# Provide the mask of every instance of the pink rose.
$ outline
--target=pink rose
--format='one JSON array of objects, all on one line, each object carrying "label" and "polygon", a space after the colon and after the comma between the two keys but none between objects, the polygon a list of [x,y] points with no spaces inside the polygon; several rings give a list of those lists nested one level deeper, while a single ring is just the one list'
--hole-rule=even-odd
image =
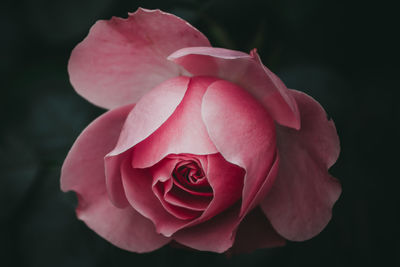
[{"label": "pink rose", "polygon": [[82,132],[71,149],[62,167],[61,186],[63,191],[74,190],[78,197],[77,216],[98,234],[120,248],[136,252],[152,251],[172,241],[191,248],[216,252],[233,251],[248,251],[258,248],[284,245],[286,239],[297,241],[309,239],[319,233],[331,219],[331,210],[341,191],[340,183],[326,171],[337,159],[339,152],[339,142],[333,121],[328,120],[323,109],[315,100],[301,92],[287,89],[280,79],[262,64],[255,49],[249,54],[241,52],[211,47],[206,37],[188,23],[173,15],[156,10],[140,9],[125,19],[113,18],[109,21],[98,21],[91,29],[88,36],[73,50],[68,67],[71,82],[78,93],[96,105],[109,109]]}]

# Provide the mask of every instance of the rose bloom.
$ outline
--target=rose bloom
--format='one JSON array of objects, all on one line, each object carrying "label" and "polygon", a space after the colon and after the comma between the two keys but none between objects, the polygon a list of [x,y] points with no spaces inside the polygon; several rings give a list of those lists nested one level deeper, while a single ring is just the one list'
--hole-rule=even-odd
[{"label": "rose bloom", "polygon": [[71,83],[78,93],[92,103],[109,110],[89,125],[75,141],[62,167],[61,186],[63,191],[74,190],[78,197],[77,216],[99,235],[120,248],[135,252],[150,252],[170,242],[199,250],[218,252],[247,252],[255,249],[285,245],[285,240],[302,241],[317,235],[330,221],[332,207],[341,193],[340,183],[328,174],[328,169],[337,159],[339,152],[339,142],[334,124],[315,100],[301,92],[287,89],[280,79],[262,64],[256,50],[247,53],[212,47],[205,36],[186,22],[176,16],[156,10],[140,9],[125,19],[115,18],[99,21],[92,27],[88,35],[72,52],[68,67]]}]

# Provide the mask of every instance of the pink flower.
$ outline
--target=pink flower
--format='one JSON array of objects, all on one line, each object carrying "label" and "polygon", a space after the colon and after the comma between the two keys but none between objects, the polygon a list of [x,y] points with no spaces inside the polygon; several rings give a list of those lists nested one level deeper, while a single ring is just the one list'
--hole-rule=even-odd
[{"label": "pink flower", "polygon": [[257,248],[283,245],[286,239],[297,241],[309,239],[319,233],[331,219],[331,210],[341,191],[340,183],[326,171],[337,159],[339,152],[339,142],[333,121],[328,120],[323,109],[315,100],[301,92],[287,89],[280,79],[262,64],[255,49],[249,54],[241,52],[211,47],[206,37],[186,22],[170,14],[155,10],[140,9],[125,19],[113,18],[109,21],[98,21],[91,29],[88,36],[73,50],[68,67],[71,83],[79,94],[96,105],[109,109],[82,132],[71,149],[62,167],[61,186],[63,191],[74,190],[78,196],[77,216],[98,234],[120,248],[136,252],[152,251],[172,241],[194,249],[218,252],[230,251],[250,251]]}]

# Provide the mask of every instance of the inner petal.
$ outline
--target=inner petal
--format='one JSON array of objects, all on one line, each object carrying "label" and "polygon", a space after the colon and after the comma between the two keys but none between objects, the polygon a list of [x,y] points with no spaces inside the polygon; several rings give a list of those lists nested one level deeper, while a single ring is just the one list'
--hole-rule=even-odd
[{"label": "inner petal", "polygon": [[196,218],[201,215],[202,212],[197,210],[190,209],[172,204],[166,201],[165,198],[166,193],[171,190],[172,181],[170,180],[164,183],[162,182],[158,183],[153,187],[153,191],[160,201],[163,207],[171,214],[177,218],[183,220],[188,220]]},{"label": "inner petal", "polygon": [[171,204],[187,208],[194,210],[204,211],[208,206],[211,200],[212,200],[212,196],[209,197],[205,196],[200,196],[188,193],[185,191],[175,186],[173,186],[169,192],[168,190],[164,196],[164,199]]},{"label": "inner petal", "polygon": [[177,218],[184,220],[193,219],[200,216],[206,210],[213,198],[213,191],[208,181],[203,168],[203,164],[207,165],[205,156],[190,155],[186,154],[181,155],[170,155],[152,167],[153,179],[153,191],[166,210]]},{"label": "inner petal", "polygon": [[213,195],[212,189],[205,175],[201,163],[197,159],[193,158],[194,159],[186,159],[181,161],[177,163],[172,173],[173,181],[174,179],[174,184],[182,190],[188,193],[201,196],[207,196],[209,197]]}]

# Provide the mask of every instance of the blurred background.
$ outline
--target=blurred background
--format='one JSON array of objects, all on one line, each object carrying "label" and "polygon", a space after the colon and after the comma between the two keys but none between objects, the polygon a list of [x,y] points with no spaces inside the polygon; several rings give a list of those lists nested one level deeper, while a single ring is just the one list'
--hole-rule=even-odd
[{"label": "blurred background", "polygon": [[[182,0],[178,1],[154,0],[141,1],[83,0],[56,1],[52,0],[34,0],[11,1],[2,0],[0,4],[0,91],[1,122],[0,141],[0,266],[7,266],[175,266],[390,266],[400,266],[399,223],[399,154],[396,142],[399,135],[400,114],[397,93],[399,89],[399,62],[396,55],[399,45],[395,37],[399,34],[398,11],[383,1],[355,1],[281,0],[277,1],[233,0]],[[84,38],[95,21],[113,16],[125,17],[139,7],[158,8],[175,14],[187,20],[207,35],[213,45],[247,52],[256,46],[264,63],[284,81],[288,87],[304,91],[319,101],[336,123],[342,146],[341,156],[330,172],[342,182],[343,192],[333,211],[333,219],[322,233],[311,240],[300,243],[290,242],[284,247],[256,251],[252,253],[230,257],[218,254],[180,250],[168,246],[150,254],[135,254],[118,249],[96,235],[77,219],[74,212],[76,201],[73,193],[62,193],[59,188],[59,176],[62,162],[75,139],[90,122],[105,111],[90,104],[76,94],[68,80],[67,61],[74,46]]]}]

